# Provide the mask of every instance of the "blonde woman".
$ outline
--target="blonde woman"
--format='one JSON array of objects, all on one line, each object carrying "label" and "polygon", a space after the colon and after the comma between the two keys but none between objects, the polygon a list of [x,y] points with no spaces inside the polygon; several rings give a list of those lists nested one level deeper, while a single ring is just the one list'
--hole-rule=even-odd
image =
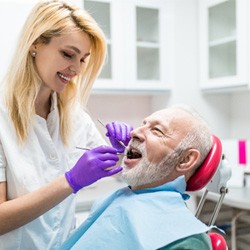
[{"label": "blonde woman", "polygon": [[[33,8],[24,26],[15,55],[3,83],[3,88],[0,105],[0,240],[0,249],[57,249],[67,238],[74,228],[75,194],[71,195],[86,186],[91,184],[101,178],[115,174],[121,171],[121,167],[114,167],[118,160],[116,145],[116,138],[128,143],[130,128],[120,122],[107,131],[113,147],[105,145],[105,141],[98,132],[91,119],[83,109],[88,99],[93,83],[101,69],[105,57],[106,47],[104,35],[94,20],[84,11],[67,2],[57,1],[41,1]],[[84,154],[76,146],[94,148]]]}]

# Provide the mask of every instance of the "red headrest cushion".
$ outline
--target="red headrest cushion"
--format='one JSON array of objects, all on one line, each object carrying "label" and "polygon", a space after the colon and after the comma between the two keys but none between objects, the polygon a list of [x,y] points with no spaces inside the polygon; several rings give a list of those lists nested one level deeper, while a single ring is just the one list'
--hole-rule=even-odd
[{"label": "red headrest cushion", "polygon": [[212,249],[215,250],[228,250],[226,241],[222,235],[218,233],[208,233],[209,236],[212,244]]},{"label": "red headrest cushion", "polygon": [[186,191],[196,191],[201,189],[207,185],[212,178],[216,171],[219,165],[221,159],[222,153],[222,145],[220,139],[214,135],[212,136],[213,142],[212,147],[203,163],[193,175],[187,182],[187,186]]}]

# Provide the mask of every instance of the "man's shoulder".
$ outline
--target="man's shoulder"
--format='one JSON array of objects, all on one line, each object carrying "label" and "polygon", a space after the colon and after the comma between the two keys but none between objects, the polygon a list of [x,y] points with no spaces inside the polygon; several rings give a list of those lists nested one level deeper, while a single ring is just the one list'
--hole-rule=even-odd
[{"label": "man's shoulder", "polygon": [[192,235],[178,240],[164,247],[160,248],[160,250],[201,250],[199,249],[206,250],[210,250],[212,249],[211,242],[209,237],[206,233],[202,233],[200,234]]}]

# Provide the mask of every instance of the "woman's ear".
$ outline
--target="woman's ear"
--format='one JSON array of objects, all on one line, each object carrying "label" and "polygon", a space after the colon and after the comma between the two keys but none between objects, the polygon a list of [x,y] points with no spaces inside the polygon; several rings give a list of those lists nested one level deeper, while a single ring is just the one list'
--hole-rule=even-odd
[{"label": "woman's ear", "polygon": [[196,165],[200,157],[200,152],[198,150],[194,149],[190,149],[186,151],[185,151],[181,157],[180,156],[180,161],[176,169],[178,172],[182,172],[184,174],[188,171],[192,170]]},{"label": "woman's ear", "polygon": [[29,50],[30,54],[34,57],[35,54],[36,56],[37,50],[36,44],[35,46],[34,44],[32,45],[31,46]]}]

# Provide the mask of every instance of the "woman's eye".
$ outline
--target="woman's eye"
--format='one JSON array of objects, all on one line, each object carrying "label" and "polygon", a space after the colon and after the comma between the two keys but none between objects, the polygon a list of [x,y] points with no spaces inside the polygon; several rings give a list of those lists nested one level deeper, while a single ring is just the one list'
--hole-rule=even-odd
[{"label": "woman's eye", "polygon": [[66,52],[63,52],[63,56],[69,59],[71,59],[73,56],[70,54]]}]

